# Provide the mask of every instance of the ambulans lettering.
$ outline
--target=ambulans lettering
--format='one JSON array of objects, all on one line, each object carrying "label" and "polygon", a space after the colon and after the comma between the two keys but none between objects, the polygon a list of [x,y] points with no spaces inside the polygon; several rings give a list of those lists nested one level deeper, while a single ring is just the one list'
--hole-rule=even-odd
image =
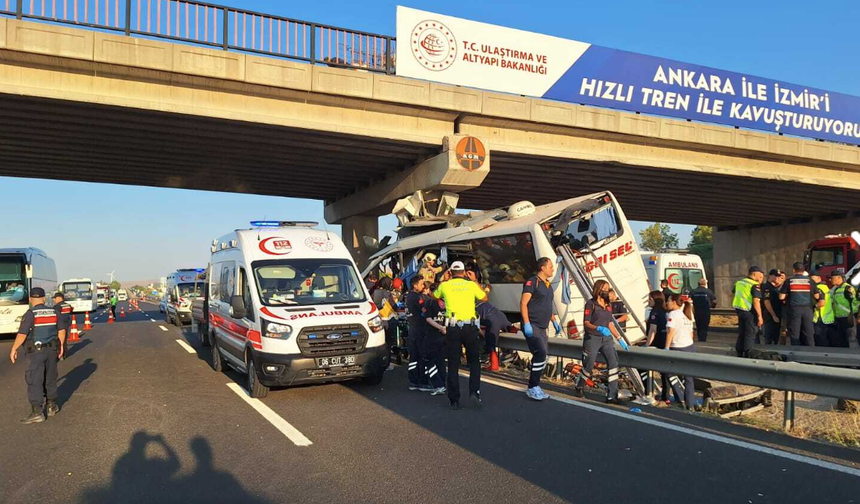
[{"label": "ambulans lettering", "polygon": [[[625,244],[620,245],[614,249],[597,257],[598,263],[605,264],[618,258],[632,254],[634,250],[634,242],[631,241]],[[597,268],[597,264],[593,261],[588,261],[586,264],[586,269],[588,273]]]},{"label": "ambulans lettering", "polygon": [[290,316],[290,320],[295,320],[312,317],[333,316],[361,315],[361,312],[357,310],[338,310],[334,311],[330,311],[312,312],[295,314]]},{"label": "ambulans lettering", "polygon": [[292,251],[292,247],[290,241],[282,237],[269,237],[259,242],[259,249],[263,252],[270,255],[287,255]]},{"label": "ambulans lettering", "polygon": [[669,262],[667,266],[669,268],[682,268],[691,269],[699,267],[697,263],[693,262]]}]

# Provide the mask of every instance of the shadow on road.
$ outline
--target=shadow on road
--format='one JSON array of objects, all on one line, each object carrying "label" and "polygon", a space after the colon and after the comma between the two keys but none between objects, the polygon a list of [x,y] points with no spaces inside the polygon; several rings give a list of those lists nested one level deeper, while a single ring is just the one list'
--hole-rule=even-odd
[{"label": "shadow on road", "polygon": [[67,343],[66,344],[65,358],[68,358],[75,354],[90,344],[91,344],[92,340],[88,339],[84,339],[79,342],[71,344]]},{"label": "shadow on road", "polygon": [[58,389],[58,397],[57,401],[60,406],[63,406],[79,388],[83,382],[90,378],[95,372],[98,366],[91,358],[87,358],[83,363],[70,371],[60,378],[60,383]]},{"label": "shadow on road", "polygon": [[[144,503],[189,503],[193,502],[210,503],[226,502],[264,504],[269,502],[249,494],[231,473],[215,469],[212,450],[207,440],[197,436],[189,443],[196,462],[193,472],[180,478],[181,463],[176,453],[161,435],[153,435],[140,430],[132,436],[128,452],[118,459],[112,470],[112,478],[106,487],[85,490],[79,502],[84,504]],[[164,457],[147,457],[147,448],[154,444],[153,450],[162,449]]]}]

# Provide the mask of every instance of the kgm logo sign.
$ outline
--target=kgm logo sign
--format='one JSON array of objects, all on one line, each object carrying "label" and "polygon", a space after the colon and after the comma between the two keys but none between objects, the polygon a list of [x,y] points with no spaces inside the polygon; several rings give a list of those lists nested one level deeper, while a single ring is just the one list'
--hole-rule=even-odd
[{"label": "kgm logo sign", "polygon": [[455,39],[450,29],[440,21],[428,20],[417,24],[412,31],[411,42],[412,53],[418,62],[427,69],[433,71],[443,71],[452,65],[456,59],[457,47]]},{"label": "kgm logo sign", "polygon": [[292,247],[290,241],[282,237],[269,237],[259,242],[259,247],[261,251],[269,255],[273,255],[280,256],[289,254],[292,250]]}]

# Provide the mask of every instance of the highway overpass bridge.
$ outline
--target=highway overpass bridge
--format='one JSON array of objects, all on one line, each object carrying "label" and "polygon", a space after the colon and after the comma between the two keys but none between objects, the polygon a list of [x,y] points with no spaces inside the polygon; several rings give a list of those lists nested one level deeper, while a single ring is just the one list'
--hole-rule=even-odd
[{"label": "highway overpass bridge", "polygon": [[[270,38],[276,24],[289,30],[291,19],[259,16],[259,47],[233,45],[247,35],[238,22],[240,11],[223,9],[212,17],[212,27],[228,20],[219,36],[208,22],[203,35],[170,42],[142,35],[164,36],[164,28],[136,28],[139,36],[0,17],[0,175],[289,196],[325,200],[328,222],[343,224],[346,239],[377,232],[377,216],[390,212],[393,200],[421,187],[460,190],[462,208],[486,209],[523,199],[542,203],[609,188],[617,195],[630,219],[719,226],[715,240],[716,286],[726,301],[728,287],[753,261],[767,267],[791,265],[811,238],[860,227],[860,147],[483,91],[391,76],[390,51],[393,39],[293,21],[293,34],[309,47],[282,50],[278,31],[278,52]],[[466,136],[476,137],[487,147],[489,161],[476,171],[464,170],[445,146]],[[370,50],[371,39],[388,48]]]}]

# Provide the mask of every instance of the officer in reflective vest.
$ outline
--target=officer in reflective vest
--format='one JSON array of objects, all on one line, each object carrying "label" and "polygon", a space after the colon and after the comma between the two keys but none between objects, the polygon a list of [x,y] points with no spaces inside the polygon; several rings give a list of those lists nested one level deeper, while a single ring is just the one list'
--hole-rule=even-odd
[{"label": "officer in reflective vest", "polygon": [[[64,301],[64,294],[58,291],[52,296],[53,305],[58,317],[58,324],[68,328],[70,327],[72,314],[72,307]],[[63,354],[65,354],[64,350]]]},{"label": "officer in reflective vest", "polygon": [[857,312],[859,303],[857,302],[855,290],[852,285],[845,281],[845,273],[844,269],[840,268],[831,273],[831,278],[833,286],[831,293],[832,306],[836,324],[836,328],[831,341],[831,346],[848,348],[850,341],[856,337],[856,322],[855,313]]},{"label": "officer in reflective vest", "polygon": [[796,262],[793,266],[794,275],[785,281],[780,289],[779,297],[787,303],[785,307],[788,311],[788,335],[793,345],[815,346],[814,335],[813,309],[822,295],[809,277],[804,274],[805,268],[802,263]]},{"label": "officer in reflective vest", "polygon": [[470,368],[469,381],[470,398],[476,407],[481,407],[480,380],[479,322],[476,311],[476,302],[487,301],[488,295],[477,282],[466,278],[465,265],[460,261],[454,261],[450,268],[453,278],[444,282],[433,292],[433,296],[444,301],[446,312],[446,339],[448,363],[447,392],[452,410],[460,410],[459,372],[461,349],[465,346],[467,359]]},{"label": "officer in reflective vest", "polygon": [[763,270],[757,266],[751,266],[748,271],[749,276],[735,283],[733,290],[734,295],[733,302],[738,318],[739,332],[735,347],[738,357],[748,357],[749,353],[752,348],[758,330],[763,324],[761,305],[762,295],[761,284],[764,278]]},{"label": "officer in reflective vest", "polygon": [[820,297],[816,303],[813,317],[815,345],[823,347],[833,346],[831,342],[835,337],[836,328],[830,289],[828,285],[822,282],[821,274],[816,271],[811,273],[810,277],[815,284],[820,293]]},{"label": "officer in reflective vest", "polygon": [[27,366],[24,377],[28,387],[28,399],[31,405],[31,413],[20,423],[29,424],[44,421],[43,406],[46,400],[48,417],[59,413],[59,407],[56,403],[57,395],[57,366],[58,358],[62,357],[67,328],[53,307],[45,306],[46,293],[43,288],[36,287],[30,290],[30,309],[23,315],[19,330],[10,352],[10,359],[13,365],[18,361],[18,349],[24,345],[27,358]]}]

